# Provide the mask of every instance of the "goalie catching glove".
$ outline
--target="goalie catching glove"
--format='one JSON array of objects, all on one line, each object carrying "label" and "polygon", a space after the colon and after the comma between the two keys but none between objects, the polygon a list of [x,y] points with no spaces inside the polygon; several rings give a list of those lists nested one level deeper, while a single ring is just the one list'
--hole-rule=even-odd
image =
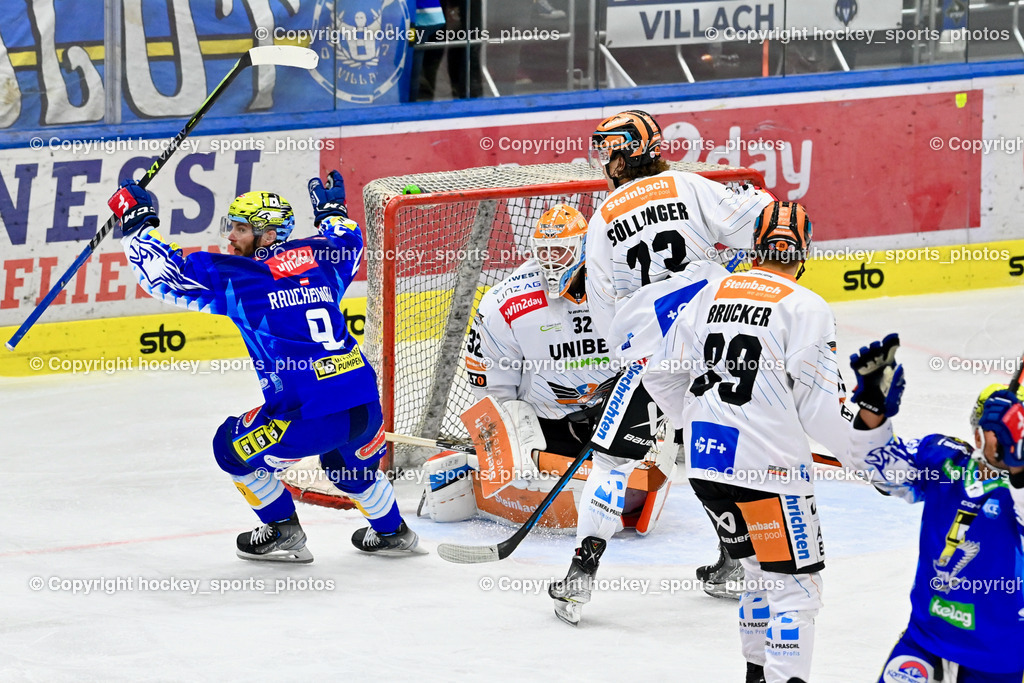
[{"label": "goalie catching glove", "polygon": [[857,378],[857,385],[851,397],[861,408],[881,416],[892,417],[898,413],[905,384],[903,366],[896,363],[895,356],[900,344],[898,335],[894,333],[886,336],[881,342],[876,341],[865,347],[861,347],[859,352],[850,356],[851,367]]}]

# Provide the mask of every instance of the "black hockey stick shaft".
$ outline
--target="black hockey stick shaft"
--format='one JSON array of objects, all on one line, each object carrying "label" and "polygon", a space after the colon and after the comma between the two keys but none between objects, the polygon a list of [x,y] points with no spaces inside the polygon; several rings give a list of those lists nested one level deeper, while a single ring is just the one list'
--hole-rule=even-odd
[{"label": "black hockey stick shaft", "polygon": [[1018,362],[1016,370],[1008,386],[1008,389],[1015,394],[1016,394],[1021,385],[1022,374],[1024,374],[1024,355]]},{"label": "black hockey stick shaft", "polygon": [[438,554],[445,560],[456,563],[477,563],[497,561],[507,558],[527,536],[568,482],[591,454],[591,449],[588,445],[577,457],[565,471],[533,513],[510,538],[492,546],[473,546],[443,543],[438,546]]},{"label": "black hockey stick shaft", "polygon": [[[288,47],[282,52],[279,46],[253,48],[246,52],[210,94],[180,132],[172,139],[167,148],[146,172],[139,185],[145,188],[173,155],[196,127],[207,112],[241,71],[253,65],[253,54],[259,55],[259,63],[269,64],[273,63],[304,68],[316,67],[316,53],[304,48]],[[7,349],[12,351],[95,251],[104,238],[112,231],[118,220],[112,214],[71,265],[56,282],[45,297],[40,301],[6,344]],[[311,53],[307,56],[294,50]],[[284,56],[279,60],[274,60],[275,56]]]},{"label": "black hockey stick shaft", "polygon": [[498,559],[504,559],[510,555],[525,538],[540,519],[554,500],[561,492],[582,465],[591,456],[591,449],[588,447],[573,461],[535,511],[512,537],[498,544]]}]

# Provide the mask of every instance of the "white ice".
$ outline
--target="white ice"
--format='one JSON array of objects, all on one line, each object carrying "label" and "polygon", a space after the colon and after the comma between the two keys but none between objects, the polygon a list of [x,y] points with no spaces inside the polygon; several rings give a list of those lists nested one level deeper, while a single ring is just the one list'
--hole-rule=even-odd
[{"label": "white ice", "polygon": [[[420,487],[409,481],[399,482],[398,501],[431,555],[407,558],[362,556],[348,538],[363,522],[358,512],[300,506],[315,561],[312,565],[273,566],[244,562],[234,556],[234,536],[258,522],[210,454],[210,438],[222,420],[261,403],[256,380],[244,371],[222,375],[135,371],[105,375],[68,375],[0,380],[0,410],[7,422],[0,458],[3,488],[0,498],[0,681],[23,681],[313,679],[446,681],[451,679],[623,681],[642,678],[688,681],[742,681],[744,668],[736,628],[736,602],[713,599],[696,590],[660,591],[660,582],[693,578],[694,568],[717,557],[712,529],[680,473],[658,529],[646,539],[621,533],[609,546],[598,577],[651,581],[649,589],[598,591],[575,629],[556,620],[540,583],[565,574],[574,539],[534,533],[510,559],[495,564],[462,566],[445,563],[433,552],[440,541],[491,543],[509,536],[509,528],[483,522],[442,525],[414,517]],[[968,412],[978,391],[992,381],[1007,381],[1014,360],[1024,349],[1024,313],[1017,288],[836,304],[841,356],[894,330],[901,334],[908,385],[896,426],[902,436],[941,432],[969,439]],[[872,682],[908,617],[920,509],[856,483],[822,482],[817,488],[828,559],[824,575],[826,604],[818,619],[813,681]],[[65,579],[132,579],[134,589],[73,595]],[[198,580],[200,593],[139,589],[140,580]],[[959,359],[1008,359],[991,373],[950,370]],[[209,592],[215,579],[248,584],[222,594]]]}]

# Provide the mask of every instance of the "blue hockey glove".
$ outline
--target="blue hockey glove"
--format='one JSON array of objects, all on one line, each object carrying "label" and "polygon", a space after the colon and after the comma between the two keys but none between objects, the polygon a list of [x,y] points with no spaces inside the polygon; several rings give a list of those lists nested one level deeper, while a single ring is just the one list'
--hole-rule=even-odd
[{"label": "blue hockey glove", "polygon": [[898,413],[905,383],[902,365],[896,365],[895,356],[900,344],[898,335],[894,333],[886,336],[881,342],[876,341],[865,347],[861,348],[859,352],[850,356],[851,367],[857,378],[857,385],[852,395],[851,399],[861,407],[877,415],[892,417]]},{"label": "blue hockey glove", "polygon": [[318,228],[323,220],[329,217],[336,216],[347,218],[346,196],[343,179],[340,173],[332,170],[327,177],[326,183],[322,182],[320,178],[314,178],[309,181],[308,187],[314,214],[314,225]]},{"label": "blue hockey glove", "polygon": [[1024,442],[1024,407],[1014,393],[1008,390],[995,391],[985,402],[979,425],[984,431],[993,431],[999,444],[999,452],[1005,464],[1012,467],[1024,467]]},{"label": "blue hockey glove", "polygon": [[153,206],[150,194],[133,180],[127,179],[122,181],[120,189],[108,200],[108,205],[120,222],[123,236],[128,236],[146,225],[159,226],[159,219]]}]

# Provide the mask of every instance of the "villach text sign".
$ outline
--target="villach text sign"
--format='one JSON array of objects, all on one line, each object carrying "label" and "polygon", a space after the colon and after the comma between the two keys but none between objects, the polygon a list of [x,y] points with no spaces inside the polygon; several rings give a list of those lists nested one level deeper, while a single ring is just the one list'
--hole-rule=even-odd
[{"label": "villach text sign", "polygon": [[670,3],[648,0],[609,0],[607,12],[608,45],[614,48],[706,43],[745,40],[782,39],[784,29],[799,31],[800,37],[813,37],[816,30],[820,32],[875,30],[892,28],[900,25],[902,8],[901,0],[876,0],[870,3],[857,3],[852,0],[840,0],[821,2],[787,2],[780,0],[753,2],[746,0],[680,0]]}]

